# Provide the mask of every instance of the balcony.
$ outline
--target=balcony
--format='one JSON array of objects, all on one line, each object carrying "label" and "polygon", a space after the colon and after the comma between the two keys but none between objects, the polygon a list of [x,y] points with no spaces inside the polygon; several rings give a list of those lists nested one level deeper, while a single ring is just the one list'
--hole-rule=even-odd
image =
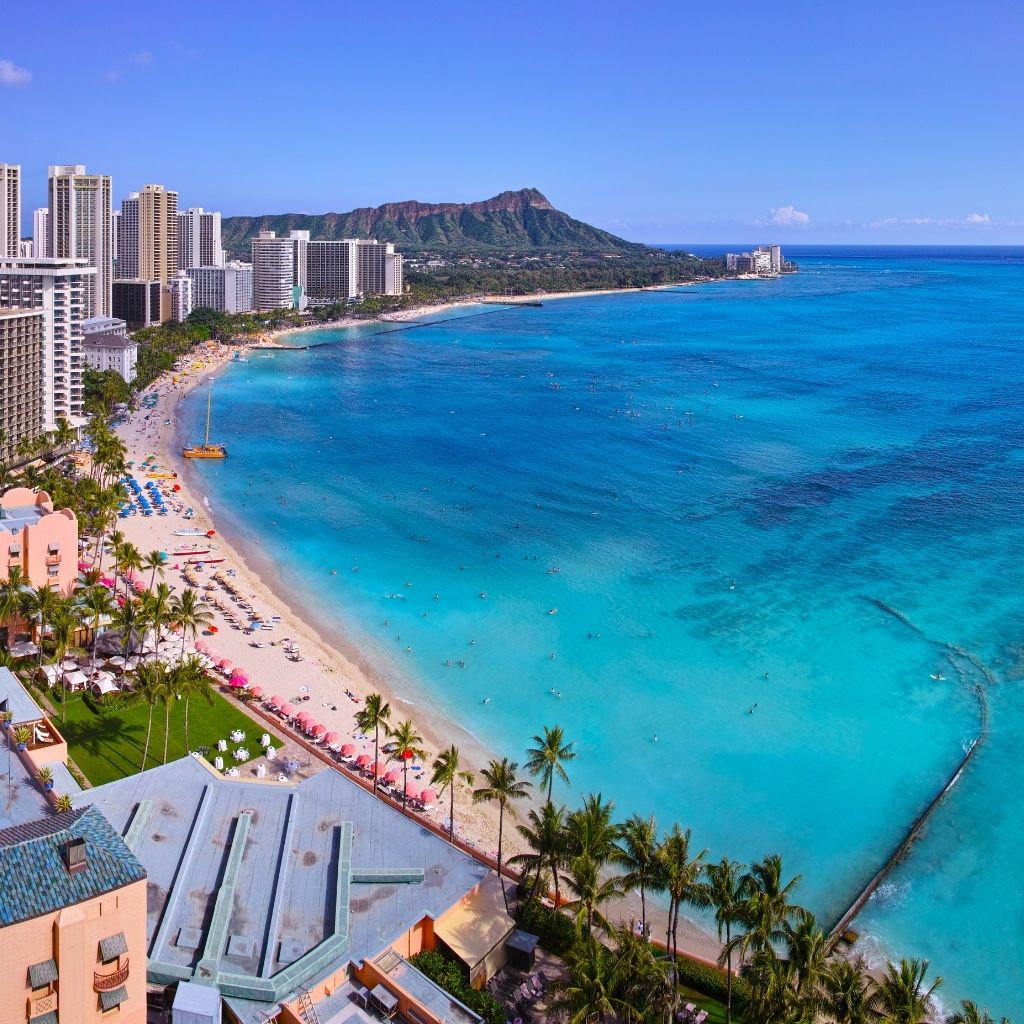
[{"label": "balcony", "polygon": [[129,976],[129,960],[125,958],[123,965],[111,974],[100,974],[94,971],[94,990],[97,992],[106,992],[111,991],[125,984]]},{"label": "balcony", "polygon": [[37,997],[30,997],[28,1000],[28,1011],[27,1016],[31,1019],[41,1016],[47,1013],[58,1011],[58,997],[56,992],[51,992],[47,994]]}]

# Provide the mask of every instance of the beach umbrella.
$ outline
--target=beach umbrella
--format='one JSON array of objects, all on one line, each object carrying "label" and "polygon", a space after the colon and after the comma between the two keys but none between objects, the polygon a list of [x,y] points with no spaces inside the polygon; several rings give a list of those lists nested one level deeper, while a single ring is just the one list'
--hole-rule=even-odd
[{"label": "beach umbrella", "polygon": [[292,718],[294,714],[295,710],[292,704],[286,702],[280,706],[279,711],[282,716],[286,718]]},{"label": "beach umbrella", "polygon": [[256,686],[251,688],[250,692],[253,698],[257,700],[262,699],[264,695],[264,691],[260,687]]},{"label": "beach umbrella", "polygon": [[409,800],[417,800],[420,796],[420,790],[412,784],[408,784],[405,789],[405,797]]},{"label": "beach umbrella", "polygon": [[340,739],[340,734],[334,731],[329,731],[323,737],[323,743],[330,748],[337,746]]},{"label": "beach umbrella", "polygon": [[426,808],[436,802],[437,798],[437,794],[433,788],[426,788],[421,793],[419,798]]},{"label": "beach umbrella", "polygon": [[373,765],[372,774],[378,777],[383,776],[387,770],[387,765],[383,762],[378,761]]},{"label": "beach umbrella", "polygon": [[232,675],[229,681],[229,685],[233,687],[238,686],[244,687],[248,685],[249,679],[248,675],[243,672],[236,671]]},{"label": "beach umbrella", "polygon": [[220,659],[217,663],[218,668],[225,671],[229,670],[232,666],[232,662],[228,659],[224,658],[225,659]]},{"label": "beach umbrella", "polygon": [[356,752],[356,746],[350,743],[345,743],[340,750],[340,754],[344,757],[350,757]]},{"label": "beach umbrella", "polygon": [[248,674],[246,670],[243,667],[235,665],[231,670],[231,676],[247,676]]},{"label": "beach umbrella", "polygon": [[296,715],[296,721],[304,724],[312,721],[312,715],[310,712],[303,710]]},{"label": "beach umbrella", "polygon": [[319,739],[327,734],[326,726],[319,723],[314,723],[308,730],[309,734],[315,739]]},{"label": "beach umbrella", "polygon": [[278,709],[285,703],[285,699],[278,695],[272,695],[269,700],[269,702],[273,707]]},{"label": "beach umbrella", "polygon": [[382,781],[388,784],[393,784],[398,780],[400,773],[394,769],[389,769],[383,776]]},{"label": "beach umbrella", "polygon": [[244,677],[232,677],[228,683],[229,687],[233,689],[243,689],[247,683]]},{"label": "beach umbrella", "polygon": [[365,753],[359,755],[356,759],[356,764],[361,768],[367,767],[373,759],[371,755]]}]

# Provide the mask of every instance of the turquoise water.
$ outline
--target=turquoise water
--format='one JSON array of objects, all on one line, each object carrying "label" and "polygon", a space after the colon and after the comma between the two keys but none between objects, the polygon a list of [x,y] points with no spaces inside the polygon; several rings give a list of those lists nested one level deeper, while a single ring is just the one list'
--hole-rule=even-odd
[{"label": "turquoise water", "polygon": [[[989,738],[911,855],[859,919],[872,945],[929,958],[946,979],[945,1000],[970,996],[1008,1015],[1024,1009],[1024,893],[1019,879],[1022,698],[1024,395],[1022,262],[1006,256],[912,252],[806,253],[801,274],[781,280],[550,302],[542,308],[468,310],[475,315],[410,330],[320,332],[293,339],[310,351],[266,353],[228,369],[217,389],[217,434],[230,445],[226,463],[196,465],[200,488],[232,534],[282,564],[281,581],[323,624],[338,623],[409,701],[439,704],[485,743],[516,757],[542,725],[558,722],[578,744],[573,791],[600,790],[625,815],[637,809],[692,826],[697,843],[746,861],[776,850],[802,879],[802,901],[827,921],[841,912],[947,778],[980,728],[975,684],[984,685],[992,719]],[[206,395],[194,393],[181,419],[198,421]]]}]

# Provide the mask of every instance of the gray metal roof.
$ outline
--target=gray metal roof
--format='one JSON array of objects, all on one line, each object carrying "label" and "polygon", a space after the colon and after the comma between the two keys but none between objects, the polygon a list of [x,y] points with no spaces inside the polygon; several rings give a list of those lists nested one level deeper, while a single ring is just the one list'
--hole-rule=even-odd
[{"label": "gray metal roof", "polygon": [[372,956],[425,916],[438,917],[486,876],[487,869],[334,771],[324,771],[296,786],[225,779],[195,759],[187,758],[92,790],[76,798],[100,808],[148,870],[148,912],[149,972],[152,981],[184,980],[216,985],[233,1006],[277,1002],[350,962]]},{"label": "gray metal roof", "polygon": [[13,726],[28,722],[39,722],[43,717],[43,713],[22,684],[6,667],[0,667],[0,711],[7,710],[14,712]]}]

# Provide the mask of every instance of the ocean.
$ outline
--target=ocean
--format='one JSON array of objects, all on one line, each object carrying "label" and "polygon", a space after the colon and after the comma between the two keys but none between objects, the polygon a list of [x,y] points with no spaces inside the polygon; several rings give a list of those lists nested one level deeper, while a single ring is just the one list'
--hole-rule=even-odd
[{"label": "ocean", "polygon": [[[785,252],[802,270],[781,279],[552,301],[539,308],[470,307],[405,330],[385,325],[292,336],[306,351],[262,353],[227,369],[216,385],[214,434],[229,445],[230,458],[192,467],[219,521],[242,548],[278,563],[282,588],[322,625],[336,624],[411,705],[438,705],[493,750],[522,760],[529,738],[547,724],[561,724],[580,752],[562,800],[599,790],[624,817],[637,811],[692,827],[697,846],[747,862],[775,851],[801,880],[798,898],[830,925],[885,860],[982,731],[979,689],[989,712],[984,743],[921,837],[857,920],[867,953],[925,956],[945,979],[944,1003],[968,997],[1011,1017],[1024,1011],[1024,888],[1020,881],[1024,635],[1024,364],[1022,250],[819,248]],[[205,414],[204,388],[182,406],[185,433]]]}]

